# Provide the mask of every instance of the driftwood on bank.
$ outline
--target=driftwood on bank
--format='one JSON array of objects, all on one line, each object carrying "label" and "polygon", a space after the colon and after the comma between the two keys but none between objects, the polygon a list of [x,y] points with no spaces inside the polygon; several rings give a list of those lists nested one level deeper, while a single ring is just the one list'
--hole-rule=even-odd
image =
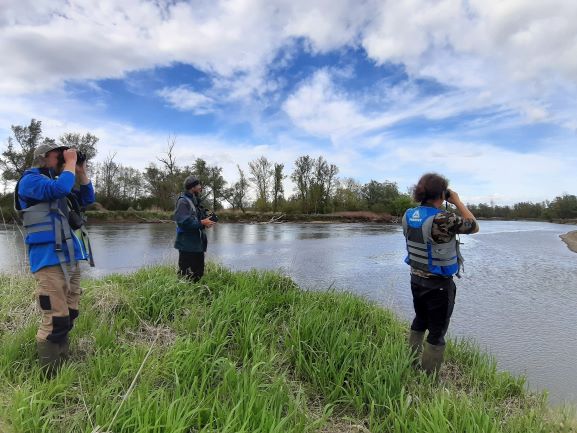
[{"label": "driftwood on bank", "polygon": [[266,224],[277,223],[281,223],[284,222],[280,220],[284,217],[285,217],[285,214],[281,214],[281,215],[271,217],[269,221],[257,222],[254,224]]},{"label": "driftwood on bank", "polygon": [[136,218],[140,220],[144,223],[174,223],[174,221],[170,220],[161,219],[155,218],[146,218],[136,215],[134,215]]}]

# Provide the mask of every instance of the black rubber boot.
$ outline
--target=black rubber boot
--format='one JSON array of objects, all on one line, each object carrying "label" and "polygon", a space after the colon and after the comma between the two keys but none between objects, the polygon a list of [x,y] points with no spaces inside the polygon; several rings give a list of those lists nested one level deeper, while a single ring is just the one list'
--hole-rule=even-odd
[{"label": "black rubber boot", "polygon": [[423,343],[425,332],[423,331],[416,331],[411,329],[410,331],[408,340],[409,346],[414,356],[413,362],[413,366],[418,366],[421,355],[423,348]]},{"label": "black rubber boot", "polygon": [[421,368],[428,374],[434,374],[438,373],[440,369],[443,362],[445,347],[445,345],[433,345],[425,341],[422,357]]},{"label": "black rubber boot", "polygon": [[61,343],[59,343],[60,352],[60,356],[61,362],[68,361],[70,357],[69,341],[68,334]]},{"label": "black rubber boot", "polygon": [[40,366],[44,373],[47,378],[52,378],[56,374],[61,363],[61,359],[60,354],[61,351],[59,343],[54,343],[50,341],[43,341],[41,342],[37,342],[37,349],[39,358],[39,362]]}]

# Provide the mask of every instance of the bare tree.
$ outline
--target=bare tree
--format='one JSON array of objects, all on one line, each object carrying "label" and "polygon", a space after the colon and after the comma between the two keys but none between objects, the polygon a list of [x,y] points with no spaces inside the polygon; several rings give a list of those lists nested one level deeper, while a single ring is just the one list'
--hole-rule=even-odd
[{"label": "bare tree", "polygon": [[97,182],[99,192],[107,199],[118,197],[120,188],[117,179],[120,168],[118,164],[114,160],[116,153],[112,154],[109,154],[100,165],[99,175]]},{"label": "bare tree", "polygon": [[134,201],[143,196],[144,190],[144,181],[142,173],[137,169],[121,165],[120,164],[119,169],[118,181],[120,189],[120,199]]},{"label": "bare tree", "polygon": [[157,157],[157,160],[163,164],[167,171],[169,176],[173,177],[177,174],[178,168],[176,161],[176,158],[173,152],[176,142],[176,137],[169,136],[167,140],[167,151],[165,157]]}]

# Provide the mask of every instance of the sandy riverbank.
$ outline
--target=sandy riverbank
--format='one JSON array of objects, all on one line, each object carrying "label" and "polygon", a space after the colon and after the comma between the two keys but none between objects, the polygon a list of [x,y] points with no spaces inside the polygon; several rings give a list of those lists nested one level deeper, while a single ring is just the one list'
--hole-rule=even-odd
[{"label": "sandy riverbank", "polygon": [[572,231],[562,235],[560,235],[560,237],[567,245],[570,250],[574,252],[577,252],[577,229],[576,231]]}]

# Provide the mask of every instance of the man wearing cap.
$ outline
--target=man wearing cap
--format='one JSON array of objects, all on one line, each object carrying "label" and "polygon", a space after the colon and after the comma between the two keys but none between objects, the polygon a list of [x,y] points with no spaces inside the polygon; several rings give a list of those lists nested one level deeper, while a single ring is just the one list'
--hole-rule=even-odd
[{"label": "man wearing cap", "polygon": [[207,238],[204,230],[211,227],[216,223],[207,217],[205,208],[202,205],[202,201],[200,195],[202,191],[202,184],[195,176],[188,176],[184,182],[184,187],[185,191],[178,197],[175,208],[174,219],[177,225],[177,232],[174,246],[179,252],[179,275],[188,279],[194,282],[198,282],[204,273],[205,259],[205,253],[207,249]]},{"label": "man wearing cap", "polygon": [[[21,213],[26,236],[25,242],[28,246],[30,268],[37,282],[36,295],[42,318],[36,337],[39,361],[42,368],[49,378],[56,372],[62,361],[68,357],[69,343],[68,335],[79,312],[79,299],[81,294],[79,260],[91,260],[89,247],[84,237],[83,220],[79,212],[80,208],[94,202],[94,190],[86,172],[86,162],[77,165],[77,150],[52,143],[39,145],[34,152],[33,167],[25,171],[16,187],[15,206]],[[78,180],[79,189],[72,189]]]}]

